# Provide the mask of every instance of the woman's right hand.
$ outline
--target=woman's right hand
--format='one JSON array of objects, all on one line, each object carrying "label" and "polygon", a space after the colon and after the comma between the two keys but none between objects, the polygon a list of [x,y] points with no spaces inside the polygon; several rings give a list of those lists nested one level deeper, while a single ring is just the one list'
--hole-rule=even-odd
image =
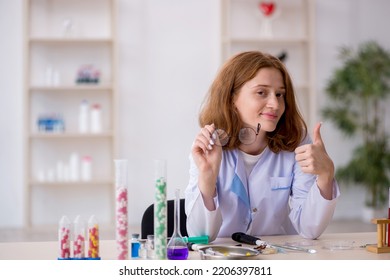
[{"label": "woman's right hand", "polygon": [[215,129],[214,123],[211,125],[207,125],[202,128],[196,138],[192,146],[191,152],[196,165],[197,165],[199,172],[198,185],[201,192],[205,201],[210,201],[215,197],[216,193],[216,182],[219,171],[220,165],[222,158],[222,148],[218,145],[214,145],[218,140],[214,133]]}]

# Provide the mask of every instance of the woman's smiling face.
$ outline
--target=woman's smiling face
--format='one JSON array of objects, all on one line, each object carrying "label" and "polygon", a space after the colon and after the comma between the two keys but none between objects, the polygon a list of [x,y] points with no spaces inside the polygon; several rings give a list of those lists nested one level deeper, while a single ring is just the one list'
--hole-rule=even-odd
[{"label": "woman's smiling face", "polygon": [[282,75],[279,70],[272,68],[263,68],[259,70],[254,78],[246,82],[235,97],[234,103],[236,107],[244,126],[257,127],[259,122],[261,125],[261,130],[265,132],[270,132],[274,131],[279,121],[285,110],[285,87]]}]

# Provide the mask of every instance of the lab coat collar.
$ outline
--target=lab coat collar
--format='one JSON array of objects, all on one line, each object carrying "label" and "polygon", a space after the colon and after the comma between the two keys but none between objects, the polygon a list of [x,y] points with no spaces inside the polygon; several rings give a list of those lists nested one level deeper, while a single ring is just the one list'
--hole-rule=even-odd
[{"label": "lab coat collar", "polygon": [[240,198],[247,208],[249,211],[250,207],[250,203],[248,195],[247,187],[247,181],[245,167],[243,160],[237,150],[234,151],[235,154],[236,160],[235,174],[232,181],[230,189],[234,193]]}]

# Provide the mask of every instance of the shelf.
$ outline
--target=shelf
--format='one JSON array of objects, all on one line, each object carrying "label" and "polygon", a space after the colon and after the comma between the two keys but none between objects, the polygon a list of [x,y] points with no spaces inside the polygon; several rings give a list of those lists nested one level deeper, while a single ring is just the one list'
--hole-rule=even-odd
[{"label": "shelf", "polygon": [[113,181],[111,180],[93,180],[91,181],[68,181],[64,182],[52,181],[43,181],[45,182],[37,181],[31,181],[29,184],[32,186],[38,186],[36,185],[43,186],[48,186],[52,187],[59,186],[84,186],[103,185],[113,185]]},{"label": "shelf", "polygon": [[90,91],[112,91],[113,89],[114,88],[110,85],[89,84],[91,85],[84,85],[54,86],[30,86],[29,90],[32,91],[53,92],[58,92],[67,91],[71,92]]},{"label": "shelf", "polygon": [[29,137],[32,139],[60,139],[73,138],[78,139],[99,138],[105,138],[112,137],[115,135],[111,132],[95,133],[87,133],[83,134],[79,133],[66,133],[68,132],[62,133],[54,133],[56,132],[50,133],[40,133],[36,132],[38,133],[31,133]]},{"label": "shelf", "polygon": [[308,38],[275,38],[271,39],[261,38],[251,38],[247,37],[249,38],[232,38],[228,39],[228,38],[223,39],[224,44],[225,43],[244,44],[257,44],[278,45],[283,44],[288,45],[297,45],[306,44],[309,42]]},{"label": "shelf", "polygon": [[[92,212],[101,218],[102,223],[112,223],[114,194],[112,190],[114,173],[113,160],[116,156],[116,107],[117,103],[116,82],[116,26],[117,0],[24,0],[24,62],[25,79],[24,90],[24,145],[25,173],[23,177],[25,188],[25,226],[57,223],[59,216],[70,209],[83,216]],[[81,179],[82,172],[88,172],[91,181],[72,181],[63,179]],[[89,131],[103,131],[100,133],[93,133]],[[89,133],[79,133],[84,130]]]},{"label": "shelf", "polygon": [[110,38],[49,38],[41,37],[43,38],[34,37],[36,38],[31,38],[29,39],[29,43],[34,44],[58,44],[62,45],[67,44],[71,45],[78,44],[110,44],[114,41]]}]

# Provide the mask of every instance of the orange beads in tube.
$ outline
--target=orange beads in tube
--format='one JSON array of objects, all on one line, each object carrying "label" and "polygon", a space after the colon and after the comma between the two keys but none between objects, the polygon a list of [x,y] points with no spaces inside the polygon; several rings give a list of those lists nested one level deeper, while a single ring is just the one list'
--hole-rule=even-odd
[{"label": "orange beads in tube", "polygon": [[97,220],[95,216],[91,216],[88,222],[88,259],[93,260],[98,260],[100,259],[99,252],[99,228]]}]

